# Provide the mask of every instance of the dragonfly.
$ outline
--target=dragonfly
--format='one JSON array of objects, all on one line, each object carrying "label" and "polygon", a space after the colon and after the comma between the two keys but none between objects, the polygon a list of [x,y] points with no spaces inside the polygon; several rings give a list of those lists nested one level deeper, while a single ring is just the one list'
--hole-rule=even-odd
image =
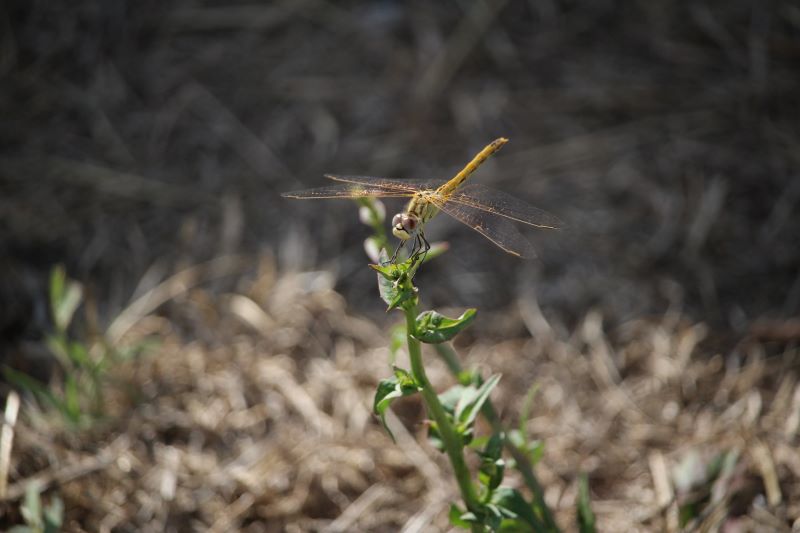
[{"label": "dragonfly", "polygon": [[464,184],[480,165],[507,143],[508,139],[501,137],[488,144],[459,172],[449,180],[421,180],[326,174],[325,177],[340,183],[329,186],[283,193],[283,197],[302,199],[353,198],[371,197],[382,198],[411,198],[404,210],[392,218],[392,234],[401,240],[391,259],[392,263],[401,248],[408,242],[412,242],[411,257],[427,253],[431,246],[425,236],[424,226],[441,211],[480,233],[506,252],[524,259],[536,258],[535,249],[513,224],[517,222],[540,228],[557,229],[564,226],[558,218],[511,195],[476,183]]}]

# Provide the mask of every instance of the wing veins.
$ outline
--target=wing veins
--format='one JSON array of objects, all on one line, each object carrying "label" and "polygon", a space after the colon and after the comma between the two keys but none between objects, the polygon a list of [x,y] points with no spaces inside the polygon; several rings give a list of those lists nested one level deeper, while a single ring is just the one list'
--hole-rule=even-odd
[{"label": "wing veins", "polygon": [[402,198],[412,196],[411,192],[378,187],[373,185],[358,185],[347,183],[335,185],[282,193],[280,196],[299,199],[324,199],[347,198],[370,197]]},{"label": "wing veins", "polygon": [[[457,191],[443,200],[459,204],[539,228],[556,229],[563,227],[563,222],[553,215],[544,210],[530,205],[514,197],[478,184],[467,185],[462,191]],[[475,191],[479,194],[493,196],[495,201],[500,204],[506,204],[507,209],[494,206],[488,202],[470,194],[470,190]]]},{"label": "wing veins", "polygon": [[421,190],[425,190],[429,189],[434,190],[447,181],[441,180],[396,179],[365,176],[337,175],[324,174],[326,178],[336,181],[383,188],[387,189],[407,192],[412,194]]},{"label": "wing veins", "polygon": [[[510,221],[508,217],[501,217],[496,213],[488,211],[464,204],[460,207],[448,201],[443,203],[440,199],[433,198],[429,200],[440,209],[463,224],[478,232],[506,252],[524,259],[532,259],[537,257],[536,251],[530,243],[516,228]],[[483,212],[481,216],[476,211]]]}]

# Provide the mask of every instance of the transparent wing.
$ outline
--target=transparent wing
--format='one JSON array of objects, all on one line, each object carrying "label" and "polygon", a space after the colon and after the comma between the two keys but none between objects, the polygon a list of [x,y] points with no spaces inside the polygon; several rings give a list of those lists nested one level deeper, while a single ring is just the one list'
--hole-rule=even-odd
[{"label": "transparent wing", "polygon": [[373,185],[362,185],[350,183],[335,185],[282,193],[281,196],[285,197],[302,199],[343,198],[376,197],[408,197],[413,195],[413,192],[396,189],[391,189]]},{"label": "transparent wing", "polygon": [[444,212],[480,233],[507,252],[525,259],[533,259],[537,257],[535,249],[525,237],[520,233],[509,219],[501,217],[487,211],[456,202],[445,202],[440,204],[437,200],[432,202]]},{"label": "transparent wing", "polygon": [[532,206],[510,195],[479,184],[468,184],[459,189],[450,196],[444,198],[445,202],[459,204],[504,217],[523,223],[542,228],[558,228],[563,227],[563,222],[553,215],[541,209]]},{"label": "transparent wing", "polygon": [[340,181],[355,184],[368,185],[388,189],[404,191],[412,194],[420,190],[435,190],[445,183],[445,180],[430,180],[398,179],[384,178],[365,176],[352,176],[334,175],[326,174],[325,177],[336,181]]}]

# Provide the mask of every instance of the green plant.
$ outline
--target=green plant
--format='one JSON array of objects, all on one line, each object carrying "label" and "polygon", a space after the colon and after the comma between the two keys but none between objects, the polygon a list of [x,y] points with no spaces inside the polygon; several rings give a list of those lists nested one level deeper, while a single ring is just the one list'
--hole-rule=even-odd
[{"label": "green plant", "polygon": [[[394,264],[388,261],[386,233],[382,231],[382,213],[386,212],[375,199],[361,199],[362,220],[376,230],[365,246],[368,251],[378,249],[377,264],[369,265],[377,272],[380,296],[388,306],[387,311],[397,309],[404,313],[404,325],[393,329],[390,345],[393,355],[400,347],[402,338],[407,347],[411,369],[407,370],[393,365],[393,375],[379,383],[374,400],[374,410],[385,426],[384,415],[394,399],[415,394],[421,395],[431,420],[428,426],[430,442],[448,456],[460,490],[463,506],[453,503],[448,517],[453,525],[473,531],[536,532],[559,531],[553,516],[544,500],[543,491],[533,470],[543,452],[543,442],[530,439],[525,429],[525,423],[535,397],[535,387],[531,388],[524,402],[518,428],[508,431],[499,419],[489,397],[501,379],[499,373],[485,379],[476,371],[464,371],[455,353],[448,342],[472,323],[476,316],[476,309],[468,309],[458,318],[450,318],[432,310],[419,313],[419,292],[412,282],[423,260],[418,254],[399,259]],[[457,384],[440,394],[436,393],[427,376],[422,355],[422,344],[431,344],[456,378]],[[587,533],[595,531],[594,518],[589,504],[588,483],[581,477],[577,517],[579,529]],[[502,485],[505,474],[510,467],[519,471],[530,493],[527,498],[520,490]],[[479,414],[483,415],[492,427],[491,435],[475,435],[475,423]],[[477,454],[480,466],[475,477],[468,467],[465,454],[469,449]],[[425,262],[440,254],[447,248],[439,245],[438,253],[426,255]],[[504,448],[512,455],[508,461],[502,457]]]},{"label": "green plant", "polygon": [[25,525],[21,525],[15,526],[9,529],[9,533],[53,533],[57,532],[61,529],[63,518],[63,502],[58,496],[54,496],[48,505],[43,506],[41,501],[40,488],[37,484],[32,483],[27,486],[25,498],[20,509]]},{"label": "green plant", "polygon": [[49,288],[50,308],[54,329],[46,338],[47,344],[57,363],[61,379],[50,383],[44,383],[29,375],[7,366],[3,367],[4,376],[11,383],[35,396],[44,404],[54,409],[69,426],[76,429],[88,427],[94,421],[103,415],[105,403],[103,391],[109,377],[109,371],[115,362],[141,352],[145,345],[139,345],[130,350],[122,351],[110,346],[101,336],[88,342],[71,338],[70,328],[76,313],[83,300],[83,288],[78,282],[68,279],[63,267],[55,267],[51,273]]}]

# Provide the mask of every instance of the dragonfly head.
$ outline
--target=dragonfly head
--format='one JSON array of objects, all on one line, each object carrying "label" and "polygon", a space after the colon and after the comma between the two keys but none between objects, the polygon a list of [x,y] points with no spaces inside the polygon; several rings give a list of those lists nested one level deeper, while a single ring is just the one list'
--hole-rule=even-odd
[{"label": "dragonfly head", "polygon": [[416,215],[408,213],[397,213],[392,220],[392,234],[402,240],[407,240],[416,234],[419,228],[419,220]]}]

